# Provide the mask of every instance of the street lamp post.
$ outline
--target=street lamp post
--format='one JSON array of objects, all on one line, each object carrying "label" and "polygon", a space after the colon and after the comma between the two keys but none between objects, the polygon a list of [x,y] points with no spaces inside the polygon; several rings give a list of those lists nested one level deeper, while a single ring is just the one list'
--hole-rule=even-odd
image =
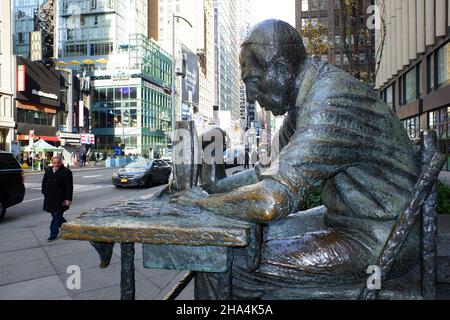
[{"label": "street lamp post", "polygon": [[172,94],[172,135],[174,138],[175,130],[176,114],[175,109],[176,111],[175,86],[176,77],[175,70],[176,59],[175,57],[176,53],[175,46],[175,18],[179,18],[185,21],[191,28],[193,27],[191,23],[186,19],[183,16],[175,15],[173,11],[172,16],[172,56],[173,60],[172,65],[172,84],[171,88]]}]

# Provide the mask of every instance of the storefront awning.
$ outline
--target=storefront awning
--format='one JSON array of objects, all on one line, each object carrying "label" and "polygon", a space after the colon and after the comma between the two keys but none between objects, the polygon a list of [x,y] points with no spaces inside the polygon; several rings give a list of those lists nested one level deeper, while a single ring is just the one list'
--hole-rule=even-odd
[{"label": "storefront awning", "polygon": [[44,140],[47,141],[59,142],[60,140],[60,138],[56,136],[40,136],[38,137]]}]

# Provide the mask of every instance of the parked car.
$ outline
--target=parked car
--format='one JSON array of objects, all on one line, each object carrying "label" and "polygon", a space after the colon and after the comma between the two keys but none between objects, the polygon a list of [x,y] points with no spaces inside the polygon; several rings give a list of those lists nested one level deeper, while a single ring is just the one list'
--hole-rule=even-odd
[{"label": "parked car", "polygon": [[5,215],[6,209],[12,206],[22,202],[25,194],[24,177],[23,172],[19,163],[13,154],[1,151],[0,152],[0,221]]},{"label": "parked car", "polygon": [[113,174],[112,179],[112,184],[119,188],[133,186],[151,186],[160,183],[168,183],[171,172],[172,171],[171,166],[164,161],[160,160],[148,160],[144,161],[140,160],[131,163],[125,166]]},{"label": "parked car", "polygon": [[164,161],[170,165],[172,165],[172,160],[171,156],[164,156],[160,159]]}]

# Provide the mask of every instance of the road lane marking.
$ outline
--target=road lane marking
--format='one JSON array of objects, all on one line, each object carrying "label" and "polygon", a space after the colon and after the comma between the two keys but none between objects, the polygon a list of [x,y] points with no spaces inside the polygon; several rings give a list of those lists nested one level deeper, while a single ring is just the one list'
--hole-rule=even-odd
[{"label": "road lane marking", "polygon": [[[83,192],[96,190],[104,188],[112,188],[113,186],[112,184],[104,185],[106,184],[92,185],[83,185],[75,184],[74,187],[74,192]],[[26,189],[31,190],[35,190],[40,191],[41,189],[41,184],[39,183],[25,183],[25,185]]]},{"label": "road lane marking", "polygon": [[94,178],[103,177],[103,175],[88,175],[81,177],[84,179],[90,178]]},{"label": "road lane marking", "polygon": [[31,199],[22,201],[21,203],[25,203],[39,200],[43,200],[44,198],[45,197],[41,197],[39,198]]}]

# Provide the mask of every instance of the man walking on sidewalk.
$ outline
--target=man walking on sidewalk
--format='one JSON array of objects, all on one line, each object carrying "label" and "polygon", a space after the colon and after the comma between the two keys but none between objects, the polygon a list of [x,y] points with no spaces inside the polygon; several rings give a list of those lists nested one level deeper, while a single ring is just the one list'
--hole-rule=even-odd
[{"label": "man walking on sidewalk", "polygon": [[73,179],[72,172],[67,168],[62,165],[62,161],[60,157],[56,156],[52,158],[52,167],[47,168],[42,181],[42,192],[44,195],[44,199],[43,210],[52,214],[52,220],[50,226],[50,237],[46,240],[51,241],[56,239],[59,233],[59,229],[66,221],[63,216],[63,213],[68,210],[72,202],[73,192]]}]

